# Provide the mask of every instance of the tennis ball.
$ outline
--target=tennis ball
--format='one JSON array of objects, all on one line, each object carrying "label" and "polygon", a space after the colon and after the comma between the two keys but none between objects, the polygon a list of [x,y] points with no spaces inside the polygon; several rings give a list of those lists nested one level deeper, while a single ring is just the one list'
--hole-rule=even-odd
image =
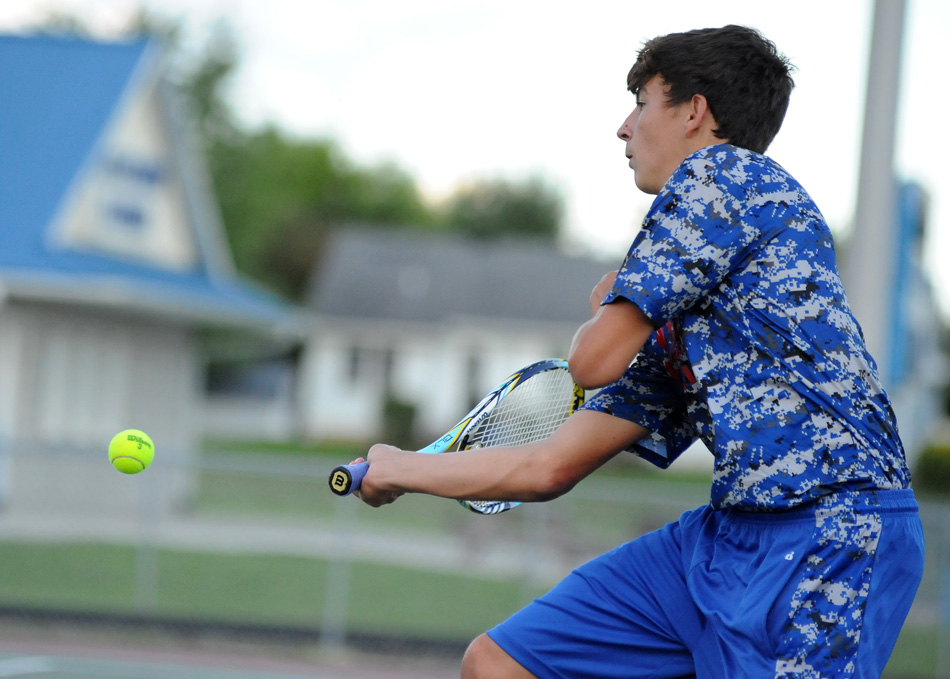
[{"label": "tennis ball", "polygon": [[136,474],[148,468],[154,457],[154,445],[149,436],[140,430],[130,429],[119,433],[111,440],[108,450],[110,462],[119,471],[126,474]]}]

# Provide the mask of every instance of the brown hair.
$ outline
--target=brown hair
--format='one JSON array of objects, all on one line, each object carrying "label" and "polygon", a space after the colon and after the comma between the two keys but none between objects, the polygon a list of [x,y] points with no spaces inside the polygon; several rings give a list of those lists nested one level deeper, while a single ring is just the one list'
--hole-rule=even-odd
[{"label": "brown hair", "polygon": [[794,83],[791,74],[794,68],[772,43],[752,28],[731,25],[721,28],[702,29],[656,37],[645,43],[628,75],[628,89],[634,94],[655,75],[660,75],[666,85],[669,104],[677,105],[689,101],[695,93],[703,95],[717,123],[716,136],[736,145],[761,153],[765,151],[781,127]]}]

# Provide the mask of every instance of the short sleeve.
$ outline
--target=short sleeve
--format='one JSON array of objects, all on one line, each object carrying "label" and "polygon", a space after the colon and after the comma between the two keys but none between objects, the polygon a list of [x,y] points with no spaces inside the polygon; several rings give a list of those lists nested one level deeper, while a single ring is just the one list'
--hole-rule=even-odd
[{"label": "short sleeve", "polygon": [[740,264],[760,234],[740,217],[745,205],[745,190],[736,175],[738,170],[727,162],[734,154],[732,147],[722,147],[718,153],[690,157],[680,166],[656,198],[618,274],[614,287],[604,300],[605,305],[620,296],[634,302],[658,326],[675,317],[701,300]]},{"label": "short sleeve", "polygon": [[696,432],[687,415],[686,406],[682,393],[669,376],[662,363],[662,353],[659,349],[654,335],[622,377],[617,382],[602,389],[585,403],[583,409],[601,412],[633,422],[650,430],[650,435],[631,448],[631,451],[660,468],[666,468],[697,439]]}]

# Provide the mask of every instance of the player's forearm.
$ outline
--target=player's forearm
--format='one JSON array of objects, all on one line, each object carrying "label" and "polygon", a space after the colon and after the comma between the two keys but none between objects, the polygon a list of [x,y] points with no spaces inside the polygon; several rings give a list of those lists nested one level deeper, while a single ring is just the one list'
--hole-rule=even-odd
[{"label": "player's forearm", "polygon": [[494,447],[441,455],[432,455],[390,450],[369,457],[373,474],[369,481],[377,488],[392,492],[422,493],[448,498],[478,500],[540,501],[554,498],[564,492],[577,482],[556,477],[558,466],[544,461],[545,453],[544,447],[553,445],[548,441],[513,447]]},{"label": "player's forearm", "polygon": [[581,411],[572,416],[546,441],[513,447],[493,447],[440,455],[433,455],[403,451],[387,446],[374,446],[369,453],[370,470],[363,482],[364,491],[384,498],[386,493],[424,493],[449,498],[473,500],[538,501],[548,500],[563,494],[613,456],[647,434],[647,430],[637,424],[599,412]]}]

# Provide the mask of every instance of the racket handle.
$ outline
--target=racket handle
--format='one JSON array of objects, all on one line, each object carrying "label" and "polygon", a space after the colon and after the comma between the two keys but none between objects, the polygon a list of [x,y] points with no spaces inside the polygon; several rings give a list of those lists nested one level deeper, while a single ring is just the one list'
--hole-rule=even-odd
[{"label": "racket handle", "polygon": [[369,463],[364,462],[348,465],[342,465],[338,466],[332,470],[329,476],[329,485],[332,492],[340,496],[346,496],[359,489],[364,476],[369,468]]}]

